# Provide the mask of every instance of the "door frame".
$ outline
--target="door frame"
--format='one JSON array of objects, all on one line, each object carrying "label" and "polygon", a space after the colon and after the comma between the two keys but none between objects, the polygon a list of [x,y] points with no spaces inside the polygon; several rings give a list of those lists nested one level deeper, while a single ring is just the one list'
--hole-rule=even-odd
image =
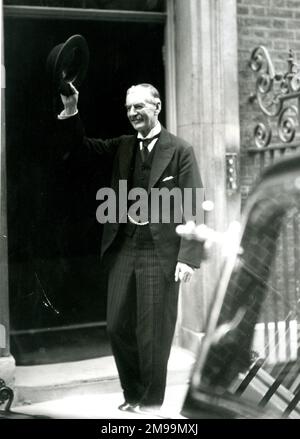
[{"label": "door frame", "polygon": [[[175,13],[174,0],[166,0],[166,12],[151,12],[119,10],[88,9],[55,7],[23,6],[3,6],[3,18],[8,18],[55,19],[71,20],[76,19],[93,21],[158,23],[165,24],[165,32],[163,49],[163,62],[165,71],[166,121],[167,129],[175,135],[177,131],[176,100],[176,79],[174,17]],[[4,322],[9,322],[9,312],[8,299],[9,295],[8,276],[8,256],[6,247],[0,249],[1,253],[0,257],[3,262],[2,266],[5,272],[1,277],[0,292],[0,303],[4,312]],[[75,329],[94,326],[105,326],[107,322],[95,322],[91,323],[74,325],[67,325],[60,327],[53,327],[52,330],[62,330]],[[6,206],[7,198],[5,180],[1,178],[1,201],[3,206]],[[44,332],[46,328],[13,331],[15,335]],[[7,219],[7,211],[3,208],[1,211],[1,226],[6,225]],[[2,130],[3,135],[1,140],[1,158],[5,157],[5,141],[4,130]],[[6,165],[5,160],[0,160],[1,175],[5,175],[6,171]],[[2,96],[2,120],[5,120],[4,99]],[[2,45],[3,41],[4,36],[2,36]]]}]

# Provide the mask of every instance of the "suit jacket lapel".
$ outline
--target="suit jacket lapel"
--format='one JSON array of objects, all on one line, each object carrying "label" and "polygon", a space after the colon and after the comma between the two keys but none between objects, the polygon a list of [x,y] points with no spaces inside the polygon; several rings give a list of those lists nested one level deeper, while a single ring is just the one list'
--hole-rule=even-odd
[{"label": "suit jacket lapel", "polygon": [[149,194],[151,189],[154,186],[171,160],[175,150],[172,146],[170,136],[166,129],[162,128],[161,133],[159,138],[155,146],[154,155],[150,175],[148,189]]},{"label": "suit jacket lapel", "polygon": [[130,168],[132,161],[133,155],[135,151],[136,143],[136,136],[131,136],[127,138],[126,138],[122,144],[120,146],[119,164],[120,174],[120,178],[123,179],[127,180],[130,174]]}]

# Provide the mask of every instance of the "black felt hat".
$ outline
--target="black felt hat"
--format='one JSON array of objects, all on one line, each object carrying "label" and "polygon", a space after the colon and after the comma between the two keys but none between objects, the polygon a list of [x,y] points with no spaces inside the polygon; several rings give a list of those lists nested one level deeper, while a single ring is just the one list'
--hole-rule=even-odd
[{"label": "black felt hat", "polygon": [[87,71],[89,60],[89,51],[86,40],[80,35],[73,35],[64,42],[54,47],[50,52],[47,59],[46,68],[48,77],[52,84],[54,94],[56,95],[60,93],[68,96],[72,94],[72,90],[69,84],[71,81],[76,88],[82,83]]}]

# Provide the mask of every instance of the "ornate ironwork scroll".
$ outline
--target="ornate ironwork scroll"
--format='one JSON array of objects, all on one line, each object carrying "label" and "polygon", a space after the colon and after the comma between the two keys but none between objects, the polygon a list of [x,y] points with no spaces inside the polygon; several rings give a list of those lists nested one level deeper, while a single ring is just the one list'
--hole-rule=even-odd
[{"label": "ornate ironwork scroll", "polygon": [[[264,121],[259,121],[254,130],[254,135],[255,143],[258,148],[267,147],[270,143],[273,136],[272,128],[276,124],[276,129],[279,140],[285,144],[291,143],[294,140],[299,122],[300,84],[300,65],[295,62],[293,50],[290,50],[287,62],[288,66],[286,73],[276,73],[270,56],[267,50],[264,46],[258,46],[252,52],[249,64],[252,71],[256,73],[257,77],[256,82],[256,92],[250,98],[251,101],[257,100],[260,109],[265,116]],[[295,106],[295,99],[298,100]]]}]

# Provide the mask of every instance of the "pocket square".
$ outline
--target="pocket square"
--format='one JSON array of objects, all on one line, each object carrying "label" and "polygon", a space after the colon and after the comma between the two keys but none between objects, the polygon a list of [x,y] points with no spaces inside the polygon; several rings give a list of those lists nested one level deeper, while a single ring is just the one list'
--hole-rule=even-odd
[{"label": "pocket square", "polygon": [[174,178],[174,176],[167,176],[169,177],[165,177],[162,181],[164,182],[170,180]]}]

